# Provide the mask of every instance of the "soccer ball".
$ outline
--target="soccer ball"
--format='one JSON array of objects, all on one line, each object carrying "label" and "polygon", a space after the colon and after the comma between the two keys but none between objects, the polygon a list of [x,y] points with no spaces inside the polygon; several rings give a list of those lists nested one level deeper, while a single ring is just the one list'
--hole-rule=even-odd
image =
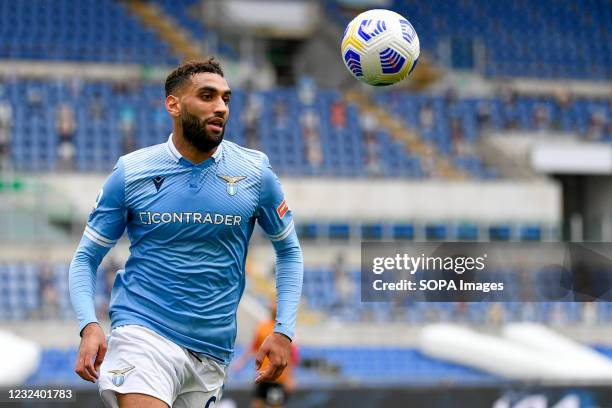
[{"label": "soccer ball", "polygon": [[344,63],[347,68],[355,78],[368,84],[376,86],[383,86],[390,85],[402,80],[413,71],[417,63],[420,51],[419,39],[416,32],[410,22],[399,14],[389,10],[379,9],[373,9],[360,14],[349,23],[345,30],[341,45],[341,50]]}]

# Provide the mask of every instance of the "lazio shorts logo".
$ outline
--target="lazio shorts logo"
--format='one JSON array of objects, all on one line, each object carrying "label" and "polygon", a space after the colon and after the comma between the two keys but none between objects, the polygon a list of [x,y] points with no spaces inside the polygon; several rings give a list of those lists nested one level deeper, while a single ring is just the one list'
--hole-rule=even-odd
[{"label": "lazio shorts logo", "polygon": [[128,373],[135,368],[135,366],[131,366],[129,367],[121,369],[111,370],[108,372],[114,375],[112,377],[112,383],[116,386],[118,387],[124,384],[126,374]]},{"label": "lazio shorts logo", "polygon": [[220,178],[226,182],[226,188],[227,192],[230,196],[234,196],[236,194],[237,190],[237,183],[243,180],[247,177],[245,176],[236,176],[216,175]]}]

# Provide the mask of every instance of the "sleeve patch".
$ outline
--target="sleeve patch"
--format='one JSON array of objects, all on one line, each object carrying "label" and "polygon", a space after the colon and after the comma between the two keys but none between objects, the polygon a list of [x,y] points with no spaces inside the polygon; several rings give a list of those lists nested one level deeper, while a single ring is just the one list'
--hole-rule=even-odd
[{"label": "sleeve patch", "polygon": [[285,200],[284,199],[276,209],[276,211],[280,219],[281,218],[282,219],[285,215],[288,212],[289,208]]}]

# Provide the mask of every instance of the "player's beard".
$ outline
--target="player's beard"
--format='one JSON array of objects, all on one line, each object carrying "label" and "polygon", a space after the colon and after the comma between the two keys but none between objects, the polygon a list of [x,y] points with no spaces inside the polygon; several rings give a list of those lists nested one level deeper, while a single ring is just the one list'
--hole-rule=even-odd
[{"label": "player's beard", "polygon": [[209,152],[218,146],[223,139],[225,127],[224,123],[223,129],[220,133],[216,134],[208,131],[206,127],[206,120],[201,120],[197,117],[184,110],[181,113],[181,121],[184,138],[198,150],[202,152]]}]

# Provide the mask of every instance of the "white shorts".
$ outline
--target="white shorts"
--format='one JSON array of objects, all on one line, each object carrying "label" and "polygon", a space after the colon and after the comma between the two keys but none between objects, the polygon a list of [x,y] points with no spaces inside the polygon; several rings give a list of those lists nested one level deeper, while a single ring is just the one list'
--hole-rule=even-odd
[{"label": "white shorts", "polygon": [[100,369],[98,384],[101,397],[106,407],[118,408],[116,393],[138,393],[154,396],[174,408],[193,407],[211,408],[219,404],[227,367],[211,359],[196,355],[147,328],[135,325],[127,325],[113,329],[109,337],[107,352]]}]

